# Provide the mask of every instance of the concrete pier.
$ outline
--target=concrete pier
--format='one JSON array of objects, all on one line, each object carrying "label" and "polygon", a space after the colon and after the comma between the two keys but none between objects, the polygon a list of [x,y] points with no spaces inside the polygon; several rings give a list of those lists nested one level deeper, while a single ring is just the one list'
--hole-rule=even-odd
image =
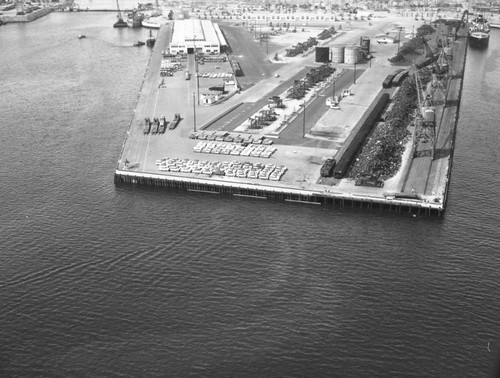
[{"label": "concrete pier", "polygon": [[[445,208],[453,155],[453,143],[457,123],[467,44],[466,36],[460,36],[453,44],[453,57],[449,89],[436,126],[438,154],[435,159],[413,158],[405,152],[403,166],[396,176],[386,181],[384,187],[356,186],[352,179],[325,179],[320,176],[320,169],[325,160],[333,157],[350,142],[349,135],[366,117],[375,99],[385,92],[392,95],[395,89],[382,89],[382,80],[395,69],[381,59],[378,65],[361,64],[357,67],[341,66],[343,74],[336,78],[337,92],[344,88],[354,94],[342,101],[342,111],[334,113],[334,121],[325,122],[331,133],[342,137],[323,138],[314,135],[313,130],[318,125],[306,123],[304,111],[315,119],[323,118],[315,112],[337,112],[325,109],[324,101],[330,93],[332,82],[324,83],[313,89],[305,106],[298,102],[288,124],[268,130],[252,130],[241,123],[242,114],[251,114],[265,105],[269,97],[281,94],[297,77],[300,68],[315,64],[307,57],[300,58],[296,66],[286,64],[279,68],[280,75],[269,77],[243,92],[228,95],[222,102],[207,107],[198,103],[196,93],[207,88],[210,82],[196,80],[196,66],[188,60],[185,68],[192,73],[193,80],[184,80],[184,69],[172,77],[160,78],[159,73],[163,53],[168,47],[171,25],[166,25],[161,28],[140,93],[137,108],[129,126],[115,174],[115,185],[145,185],[185,191],[302,203],[392,210],[392,211],[441,215]],[[240,150],[230,153],[236,143],[219,139],[224,135],[242,138],[265,138],[272,139],[274,152],[269,156],[241,155]],[[240,168],[245,165],[251,170],[266,170],[267,166],[284,171],[277,179],[232,175],[215,174],[214,168],[234,163]],[[143,130],[145,116],[151,119],[163,115],[170,121],[175,112],[183,117],[177,128],[158,135],[145,134]],[[211,141],[197,139],[194,132],[202,129],[214,135]],[[212,144],[216,154],[199,150],[200,142]],[[228,66],[205,65],[203,69],[224,70]],[[225,154],[218,149],[217,142],[228,150]],[[295,106],[290,101],[289,110]],[[381,50],[391,47],[381,46]]]},{"label": "concrete pier", "polygon": [[73,5],[74,0],[67,0],[67,1],[60,3],[50,5],[23,15],[17,15],[17,10],[15,9],[5,12],[0,17],[0,21],[6,24],[11,23],[22,23],[31,22],[35,20],[45,16],[50,13],[54,11],[62,10]]}]

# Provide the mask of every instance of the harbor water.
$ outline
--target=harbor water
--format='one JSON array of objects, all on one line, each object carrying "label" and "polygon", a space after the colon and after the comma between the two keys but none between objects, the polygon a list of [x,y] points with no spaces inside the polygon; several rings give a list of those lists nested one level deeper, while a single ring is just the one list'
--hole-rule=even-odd
[{"label": "harbor water", "polygon": [[32,23],[0,27],[1,204],[0,231],[0,377],[186,377],[488,377],[500,355],[500,253],[500,204],[497,197],[500,184],[499,131],[500,31],[492,30],[488,49],[468,51],[467,62],[448,204],[444,217],[430,217],[374,210],[319,206],[222,197],[217,195],[176,193],[145,187],[114,187],[113,175],[151,52],[147,47],[131,47],[134,42],[147,38],[148,30],[113,29],[114,13],[53,13]]}]

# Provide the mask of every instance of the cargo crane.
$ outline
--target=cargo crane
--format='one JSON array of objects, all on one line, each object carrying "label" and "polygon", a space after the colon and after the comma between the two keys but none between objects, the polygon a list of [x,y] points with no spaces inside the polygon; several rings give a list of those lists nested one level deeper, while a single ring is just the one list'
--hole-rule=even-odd
[{"label": "cargo crane", "polygon": [[16,14],[19,15],[25,15],[26,11],[25,13],[24,4],[24,0],[17,0],[15,1],[16,9]]},{"label": "cargo crane", "polygon": [[415,123],[413,137],[413,156],[414,158],[419,156],[419,147],[431,144],[431,156],[433,161],[435,156],[436,132],[435,107],[433,95],[432,86],[428,86],[427,90],[424,89],[417,69],[415,68],[414,78],[417,92],[418,108],[415,114]]},{"label": "cargo crane", "polygon": [[117,8],[117,15],[118,21],[112,26],[115,28],[121,28],[128,27],[128,24],[123,20],[120,9],[118,0],[116,0]]},{"label": "cargo crane", "polygon": [[434,50],[430,47],[426,40],[422,37],[425,52],[426,52],[426,61],[415,67],[419,69],[428,65],[432,73],[432,86],[435,91],[439,92],[443,95],[445,95],[447,86],[449,63],[452,58],[452,48],[445,43],[441,48]]},{"label": "cargo crane", "polygon": [[[469,14],[468,10],[465,10],[462,15],[460,22],[460,24],[456,31],[456,34],[457,34],[460,28],[464,27],[464,28],[468,25],[469,21]],[[456,35],[454,36],[456,37]]]}]

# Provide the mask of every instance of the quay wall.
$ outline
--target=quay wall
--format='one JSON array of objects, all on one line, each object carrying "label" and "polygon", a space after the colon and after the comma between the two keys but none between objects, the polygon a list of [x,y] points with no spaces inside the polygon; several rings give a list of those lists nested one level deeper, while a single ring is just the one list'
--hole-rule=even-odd
[{"label": "quay wall", "polygon": [[115,185],[133,185],[159,187],[171,190],[178,190],[188,192],[197,192],[218,195],[263,199],[319,205],[330,205],[343,207],[375,209],[431,215],[442,215],[444,209],[442,204],[425,202],[407,199],[391,199],[383,197],[326,191],[322,192],[318,191],[304,190],[285,187],[257,185],[219,180],[185,177],[170,175],[163,175],[142,173],[120,170],[116,170],[114,177]]},{"label": "quay wall", "polygon": [[16,15],[15,10],[5,15],[0,16],[0,20],[5,23],[23,23],[30,22],[45,16],[50,13],[57,10],[62,10],[73,5],[74,0],[69,0],[63,3],[53,4],[49,6],[39,9],[27,14],[23,15]]},{"label": "quay wall", "polygon": [[52,12],[53,12],[53,8],[48,7],[23,15],[11,15],[13,16],[7,15],[1,16],[0,19],[5,23],[21,23],[30,22],[47,15],[48,14]]},{"label": "quay wall", "polygon": [[455,146],[457,131],[459,120],[460,107],[463,88],[464,77],[468,46],[468,37],[466,31],[462,30],[461,34],[458,35],[458,43],[455,47],[453,52],[458,61],[453,62],[455,67],[459,67],[462,74],[455,78],[452,77],[451,80],[458,80],[459,82],[457,93],[448,94],[447,101],[453,102],[456,101],[455,111],[453,115],[454,119],[453,131],[451,136],[450,147],[450,154],[445,176],[443,207],[445,207],[447,202],[453,162]]}]

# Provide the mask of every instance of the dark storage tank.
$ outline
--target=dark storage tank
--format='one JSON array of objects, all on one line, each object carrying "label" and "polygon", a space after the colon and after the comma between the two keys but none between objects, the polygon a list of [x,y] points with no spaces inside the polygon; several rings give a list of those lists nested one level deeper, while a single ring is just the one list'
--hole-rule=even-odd
[{"label": "dark storage tank", "polygon": [[330,48],[328,47],[317,47],[315,48],[316,54],[316,62],[324,63],[328,63],[330,60]]},{"label": "dark storage tank", "polygon": [[360,44],[361,50],[367,52],[367,53],[370,52],[370,37],[365,36],[361,36],[363,37],[360,37]]}]

